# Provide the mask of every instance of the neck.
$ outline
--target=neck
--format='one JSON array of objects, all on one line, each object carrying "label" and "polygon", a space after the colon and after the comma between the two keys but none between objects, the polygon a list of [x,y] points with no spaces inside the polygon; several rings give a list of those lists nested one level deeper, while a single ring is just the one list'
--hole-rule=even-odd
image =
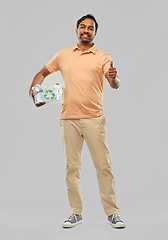
[{"label": "neck", "polygon": [[78,42],[78,44],[79,48],[83,51],[86,51],[93,46],[93,43],[88,43]]}]

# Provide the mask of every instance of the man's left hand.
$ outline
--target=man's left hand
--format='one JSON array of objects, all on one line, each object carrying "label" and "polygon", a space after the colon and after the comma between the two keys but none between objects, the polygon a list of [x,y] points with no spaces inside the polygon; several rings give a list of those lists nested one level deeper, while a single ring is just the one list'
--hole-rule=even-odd
[{"label": "man's left hand", "polygon": [[111,61],[109,70],[108,71],[109,78],[113,81],[116,77],[117,75],[117,71],[115,67],[113,67],[113,61]]}]

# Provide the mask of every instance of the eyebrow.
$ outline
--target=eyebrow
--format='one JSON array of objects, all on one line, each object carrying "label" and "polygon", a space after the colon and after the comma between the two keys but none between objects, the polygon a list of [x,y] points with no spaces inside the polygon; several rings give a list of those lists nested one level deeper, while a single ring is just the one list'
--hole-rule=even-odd
[{"label": "eyebrow", "polygon": [[[85,24],[80,24],[80,26],[87,26]],[[94,26],[90,25],[87,27],[91,27],[94,28]]]}]

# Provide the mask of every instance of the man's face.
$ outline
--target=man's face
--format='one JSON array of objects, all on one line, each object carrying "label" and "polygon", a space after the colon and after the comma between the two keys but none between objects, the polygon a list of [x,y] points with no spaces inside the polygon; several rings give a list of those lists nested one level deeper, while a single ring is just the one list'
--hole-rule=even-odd
[{"label": "man's face", "polygon": [[76,28],[76,34],[80,42],[85,43],[91,43],[93,40],[96,34],[95,25],[95,24],[94,20],[88,18],[84,20],[80,23],[80,24],[78,28],[77,30]]}]

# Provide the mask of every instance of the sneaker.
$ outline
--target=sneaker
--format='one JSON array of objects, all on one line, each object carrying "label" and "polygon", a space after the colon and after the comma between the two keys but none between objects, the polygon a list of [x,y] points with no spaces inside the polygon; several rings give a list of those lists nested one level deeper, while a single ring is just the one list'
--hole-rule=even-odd
[{"label": "sneaker", "polygon": [[69,218],[67,220],[66,219],[62,225],[63,228],[70,228],[74,227],[79,224],[83,222],[82,217],[81,215],[73,214],[71,214]]},{"label": "sneaker", "polygon": [[111,224],[113,226],[111,227],[118,228],[125,228],[125,224],[120,218],[119,214],[112,214],[114,215],[110,215],[107,220],[108,224]]}]

